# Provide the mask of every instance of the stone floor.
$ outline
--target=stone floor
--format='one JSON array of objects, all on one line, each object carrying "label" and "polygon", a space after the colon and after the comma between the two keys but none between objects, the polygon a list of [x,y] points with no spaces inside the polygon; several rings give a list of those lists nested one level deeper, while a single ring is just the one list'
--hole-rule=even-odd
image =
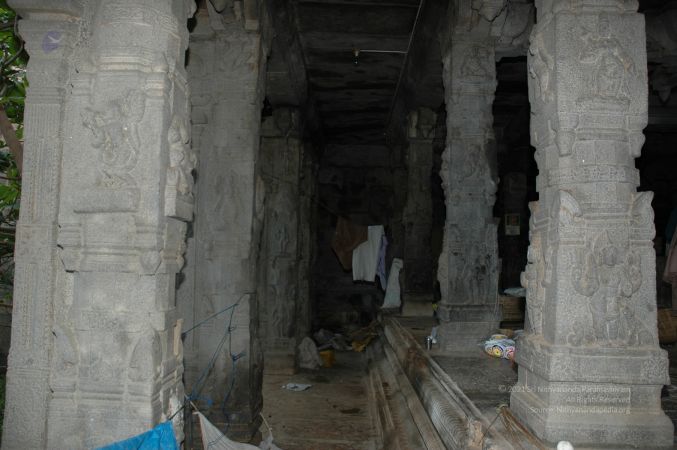
[{"label": "stone floor", "polygon": [[491,421],[495,416],[497,407],[502,404],[509,404],[511,387],[517,382],[517,372],[513,362],[504,359],[494,358],[478,350],[478,354],[474,356],[467,356],[457,357],[451,356],[433,355],[434,360],[443,368],[446,373],[452,375],[455,382],[468,397]]},{"label": "stone floor", "polygon": [[[263,394],[264,402],[264,415],[273,430],[274,442],[284,450],[375,450],[375,432],[369,410],[366,380],[366,365],[363,353],[345,352],[337,352],[335,365],[330,368],[322,368],[316,371],[303,371],[294,375],[276,375],[264,374]],[[312,388],[301,392],[288,391],[280,387],[290,382],[311,384]],[[267,431],[262,434],[267,437]]]}]

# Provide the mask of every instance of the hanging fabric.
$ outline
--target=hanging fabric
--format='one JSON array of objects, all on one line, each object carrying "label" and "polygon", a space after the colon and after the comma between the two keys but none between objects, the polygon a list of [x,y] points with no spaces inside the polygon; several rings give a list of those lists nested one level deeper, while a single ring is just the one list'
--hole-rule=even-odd
[{"label": "hanging fabric", "polygon": [[368,226],[368,240],[354,249],[352,257],[353,280],[356,281],[360,280],[373,282],[375,280],[377,269],[379,262],[379,255],[383,244],[382,240],[385,234],[383,225]]},{"label": "hanging fabric", "polygon": [[200,412],[197,410],[194,414],[198,415],[200,423],[203,446],[204,450],[282,450],[272,442],[272,432],[267,439],[261,442],[260,446],[255,446],[230,440]]},{"label": "hanging fabric", "polygon": [[122,441],[98,448],[97,450],[179,450],[176,440],[171,422],[167,421],[144,433]]},{"label": "hanging fabric", "polygon": [[366,226],[358,225],[343,217],[339,217],[337,223],[335,233],[331,243],[331,246],[343,268],[348,271],[352,269],[352,258],[353,250],[361,244],[367,241],[368,237],[368,230]]},{"label": "hanging fabric", "polygon": [[400,272],[403,267],[403,260],[398,258],[394,258],[390,270],[390,274],[387,283],[384,302],[381,308],[383,309],[400,308],[401,302],[399,276]]}]

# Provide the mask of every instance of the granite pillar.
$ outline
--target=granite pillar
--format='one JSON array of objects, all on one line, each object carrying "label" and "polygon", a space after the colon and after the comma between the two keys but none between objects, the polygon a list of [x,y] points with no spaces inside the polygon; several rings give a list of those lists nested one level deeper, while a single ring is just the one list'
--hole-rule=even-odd
[{"label": "granite pillar", "polygon": [[259,260],[260,273],[259,296],[259,319],[265,356],[265,371],[271,373],[294,373],[297,330],[297,302],[300,294],[299,277],[300,248],[299,244],[300,194],[299,187],[302,151],[298,109],[280,108],[264,119],[262,129],[260,167],[266,193],[264,208],[264,223]]},{"label": "granite pillar", "polygon": [[258,174],[260,119],[263,100],[266,52],[260,30],[245,30],[245,21],[231,8],[217,14],[208,4],[196,14],[197,24],[191,33],[188,71],[192,89],[191,101],[195,151],[199,156],[196,181],[197,199],[195,219],[188,245],[187,264],[182,273],[182,284],[177,292],[179,307],[186,319],[186,328],[202,323],[185,336],[186,392],[213,423],[233,439],[248,440],[258,428],[260,421],[263,355],[259,344],[257,294],[257,257],[263,217],[263,183]]},{"label": "granite pillar", "polygon": [[[186,19],[193,13],[190,1],[92,1],[84,2],[17,1],[12,4],[26,21],[22,27],[32,56],[27,75],[31,83],[25,116],[27,153],[18,242],[14,324],[9,374],[7,410],[3,448],[92,448],[145,431],[171,416],[183,404],[181,329],[174,303],[174,278],[182,263],[186,222],[192,219],[191,169],[194,159],[189,147],[188,90],[183,60],[188,41]],[[182,417],[173,417],[177,437],[182,438]]]},{"label": "granite pillar", "polygon": [[516,354],[520,375],[511,397],[511,409],[538,437],[550,443],[568,439],[575,447],[638,448],[672,448],[673,425],[660,408],[661,385],[670,384],[667,354],[658,345],[656,316],[655,255],[652,243],[655,234],[650,192],[636,192],[640,177],[634,163],[645,140],[642,131],[647,123],[647,72],[644,19],[637,11],[637,1],[606,0],[600,1],[537,1],[537,24],[532,33],[528,59],[530,100],[532,108],[531,138],[540,172],[536,181],[540,200],[531,204],[530,245],[522,283],[527,288],[528,332],[518,343]]},{"label": "granite pillar", "polygon": [[439,259],[438,276],[441,293],[438,314],[441,324],[438,334],[440,345],[448,351],[479,351],[478,343],[498,327],[499,313],[497,290],[498,272],[497,229],[492,212],[496,189],[496,153],[493,135],[492,107],[496,83],[494,38],[490,37],[491,11],[477,11],[466,6],[461,12],[469,16],[460,15],[454,24],[443,51],[443,76],[447,114],[447,146],[444,152],[441,174],[445,196],[447,216],[445,225],[443,249]]},{"label": "granite pillar", "polygon": [[[27,92],[25,104],[25,132],[22,182],[23,198],[16,233],[12,336],[8,364],[2,448],[9,449],[43,448],[47,445],[48,405],[51,397],[50,382],[53,317],[56,302],[63,303],[56,288],[57,278],[61,281],[69,278],[58,259],[57,244],[59,189],[59,173],[63,142],[61,128],[68,75],[72,68],[68,60],[73,51],[83,10],[81,6],[69,2],[57,7],[48,2],[14,2],[10,5],[24,17],[20,22],[19,29],[30,57],[27,72],[31,85]],[[42,43],[51,33],[58,37],[58,44],[44,48]],[[30,16],[26,12],[29,3],[35,8]]]},{"label": "granite pillar", "polygon": [[434,281],[431,239],[433,217],[431,183],[433,159],[433,141],[435,134],[437,116],[431,109],[423,108],[410,113],[408,117],[408,147],[406,151],[407,177],[407,198],[403,216],[405,232],[404,252],[403,303],[427,303],[429,308],[432,301]]}]

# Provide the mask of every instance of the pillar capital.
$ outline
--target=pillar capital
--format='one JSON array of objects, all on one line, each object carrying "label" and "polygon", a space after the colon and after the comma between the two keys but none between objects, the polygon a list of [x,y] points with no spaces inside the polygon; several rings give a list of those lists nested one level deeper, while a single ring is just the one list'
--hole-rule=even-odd
[{"label": "pillar capital", "polygon": [[61,1],[41,0],[9,0],[8,5],[18,14],[24,19],[33,20],[45,20],[51,17],[52,20],[67,20],[70,18],[79,18],[83,13],[86,1],[84,0],[65,0]]}]

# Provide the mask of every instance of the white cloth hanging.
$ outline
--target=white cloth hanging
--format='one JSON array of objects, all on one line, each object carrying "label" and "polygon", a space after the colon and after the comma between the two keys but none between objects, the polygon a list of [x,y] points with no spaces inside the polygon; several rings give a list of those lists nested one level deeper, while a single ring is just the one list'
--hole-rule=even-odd
[{"label": "white cloth hanging", "polygon": [[194,414],[198,415],[200,423],[203,446],[204,450],[282,450],[273,443],[272,431],[269,435],[258,447],[249,444],[236,442],[229,439],[198,410]]},{"label": "white cloth hanging", "polygon": [[383,225],[368,226],[368,240],[357,247],[353,250],[352,260],[353,280],[356,281],[360,280],[374,282],[378,264],[379,253],[382,238],[385,234]]},{"label": "white cloth hanging", "polygon": [[399,308],[401,304],[400,290],[399,275],[400,271],[403,267],[403,260],[398,258],[394,258],[391,266],[386,289],[384,302],[381,308],[383,309],[390,308]]},{"label": "white cloth hanging", "polygon": [[260,448],[249,444],[241,443],[230,440],[214,425],[201,413],[199,411],[194,413],[198,415],[200,423],[203,446],[205,450],[260,450]]}]

